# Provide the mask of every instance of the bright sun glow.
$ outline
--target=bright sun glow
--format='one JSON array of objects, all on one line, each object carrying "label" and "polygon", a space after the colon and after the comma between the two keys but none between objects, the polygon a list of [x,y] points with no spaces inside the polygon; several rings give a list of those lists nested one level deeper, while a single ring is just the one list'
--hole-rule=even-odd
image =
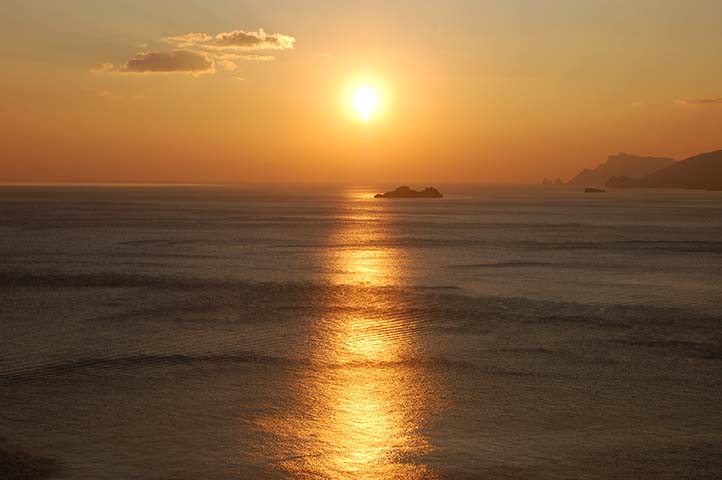
[{"label": "bright sun glow", "polygon": [[375,90],[368,86],[361,86],[354,92],[353,99],[353,105],[363,122],[367,122],[370,120],[377,108],[379,103],[379,97]]}]

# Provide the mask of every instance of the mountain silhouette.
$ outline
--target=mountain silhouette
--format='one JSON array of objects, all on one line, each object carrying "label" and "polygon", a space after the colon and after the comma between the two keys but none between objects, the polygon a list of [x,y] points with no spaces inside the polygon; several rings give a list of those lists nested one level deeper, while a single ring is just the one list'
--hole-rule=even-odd
[{"label": "mountain silhouette", "polygon": [[635,178],[640,178],[664,168],[666,168],[676,163],[674,159],[669,158],[647,157],[643,157],[622,153],[609,156],[607,162],[600,165],[593,170],[585,169],[567,183],[573,185],[605,185],[611,177],[620,176]]},{"label": "mountain silhouette", "polygon": [[626,176],[619,176],[611,178],[607,183],[608,187],[626,188],[630,187],[643,188],[680,188],[689,189],[722,190],[722,150],[704,153],[676,163],[669,167],[657,171],[638,179],[630,178]]}]

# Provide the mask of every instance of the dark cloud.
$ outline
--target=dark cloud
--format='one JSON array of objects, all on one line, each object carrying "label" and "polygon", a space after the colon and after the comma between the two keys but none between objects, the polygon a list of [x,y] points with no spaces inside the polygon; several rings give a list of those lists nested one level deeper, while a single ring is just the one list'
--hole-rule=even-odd
[{"label": "dark cloud", "polygon": [[213,71],[214,63],[203,54],[196,52],[185,50],[176,50],[169,52],[142,52],[138,53],[124,66],[119,71],[133,73],[171,73],[175,72],[199,74]]}]

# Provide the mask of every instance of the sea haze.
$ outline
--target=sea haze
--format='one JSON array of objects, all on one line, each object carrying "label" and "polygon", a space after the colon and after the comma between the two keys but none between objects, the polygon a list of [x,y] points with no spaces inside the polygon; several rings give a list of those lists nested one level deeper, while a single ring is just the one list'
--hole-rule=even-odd
[{"label": "sea haze", "polygon": [[721,478],[722,469],[722,192],[627,190],[589,196],[577,188],[442,186],[443,199],[373,199],[392,186],[362,187],[0,187],[0,471],[10,478],[125,479],[166,480],[272,478],[340,479],[511,478]]}]

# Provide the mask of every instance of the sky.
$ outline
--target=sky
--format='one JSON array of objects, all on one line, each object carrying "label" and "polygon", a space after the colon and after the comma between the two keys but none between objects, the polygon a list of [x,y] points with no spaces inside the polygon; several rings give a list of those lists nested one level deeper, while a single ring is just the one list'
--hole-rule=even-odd
[{"label": "sky", "polygon": [[[722,2],[716,0],[528,0],[360,1],[116,0],[108,3],[95,0],[3,0],[0,4],[0,55],[4,64],[0,78],[0,182],[178,182],[203,183],[270,182],[539,183],[543,177],[570,179],[581,169],[598,165],[615,152],[683,158],[722,147]],[[379,109],[369,122],[362,122],[351,108],[354,88],[369,84],[379,96]]]}]

